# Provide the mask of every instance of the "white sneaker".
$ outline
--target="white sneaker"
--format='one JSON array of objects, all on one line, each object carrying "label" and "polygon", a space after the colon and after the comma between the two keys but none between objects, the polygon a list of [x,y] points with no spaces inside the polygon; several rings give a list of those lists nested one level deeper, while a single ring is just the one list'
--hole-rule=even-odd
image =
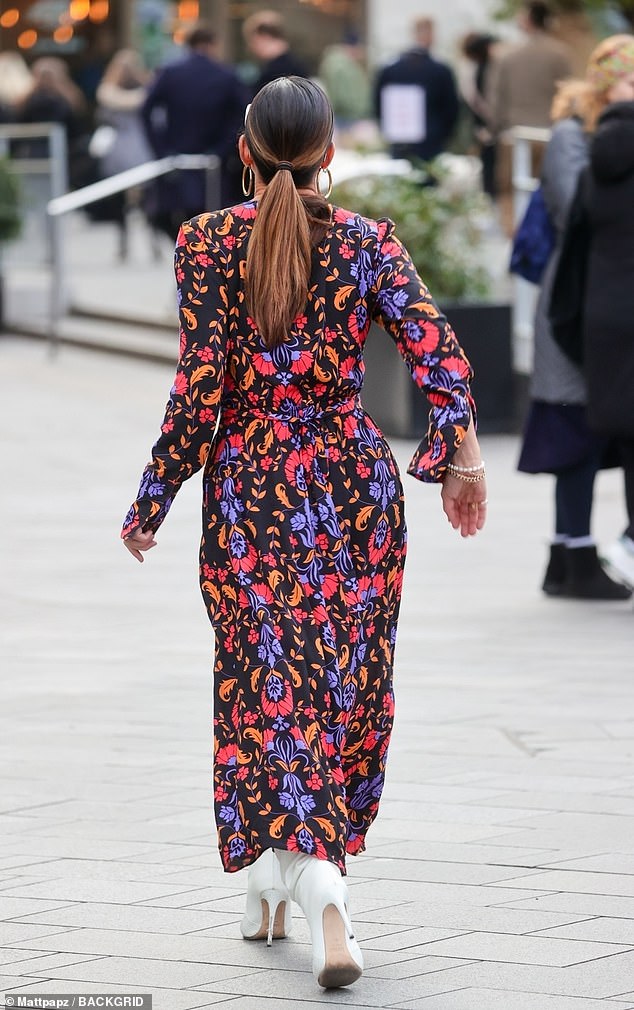
[{"label": "white sneaker", "polygon": [[634,588],[634,542],[628,536],[624,535],[601,553],[601,558],[613,571],[615,575],[619,577],[629,586]]}]

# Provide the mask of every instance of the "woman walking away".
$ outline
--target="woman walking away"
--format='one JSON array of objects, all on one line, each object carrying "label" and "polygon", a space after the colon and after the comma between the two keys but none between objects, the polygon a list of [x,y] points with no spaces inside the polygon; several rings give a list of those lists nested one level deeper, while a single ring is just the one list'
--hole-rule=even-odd
[{"label": "woman walking away", "polygon": [[563,243],[564,229],[581,172],[588,164],[590,140],[601,112],[609,105],[611,88],[634,69],[633,37],[623,35],[604,40],[590,56],[585,81],[564,82],[553,104],[554,128],[545,153],[542,172],[543,195],[556,233],[556,243],[544,273],[536,313],[534,332],[534,367],[531,385],[532,400],[524,432],[519,470],[530,473],[548,472],[555,475],[555,529],[542,588],[547,595],[598,600],[626,600],[632,593],[627,587],[611,579],[601,566],[591,528],[594,481],[598,470],[605,465],[609,440],[589,428],[587,416],[587,387],[582,368],[570,359],[554,340],[548,314],[552,290]]},{"label": "woman walking away", "polygon": [[344,880],[346,855],[361,852],[381,796],[393,714],[392,665],[406,542],[402,493],[397,467],[386,441],[360,404],[364,343],[373,317],[386,327],[431,404],[429,433],[409,469],[420,480],[442,483],[442,504],[452,527],[468,537],[484,526],[486,505],[484,470],[473,423],[469,363],[387,220],[375,222],[328,204],[317,188],[319,174],[333,159],[333,113],[324,91],[308,80],[291,77],[270,82],[253,100],[238,147],[254,197],[231,209],[201,215],[183,225],[176,244],[176,275],[180,294],[181,354],[160,436],[124,526],[125,545],[138,560],[155,544],[155,535],[184,479],[205,466],[200,585],[215,633],[215,806],[221,860],[228,873],[251,865],[242,934],[249,940],[285,936],[290,926],[290,898],[300,903],[311,928],[314,972],[322,987],[347,986],[362,974],[362,957],[352,929]]}]

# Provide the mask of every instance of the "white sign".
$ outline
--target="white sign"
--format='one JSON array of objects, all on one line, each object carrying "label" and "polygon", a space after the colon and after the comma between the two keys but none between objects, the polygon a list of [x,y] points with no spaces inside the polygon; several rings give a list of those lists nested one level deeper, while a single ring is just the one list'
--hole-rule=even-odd
[{"label": "white sign", "polygon": [[415,144],[425,140],[427,131],[426,116],[426,92],[422,86],[414,84],[387,84],[381,90],[381,131],[387,142],[395,144]]}]

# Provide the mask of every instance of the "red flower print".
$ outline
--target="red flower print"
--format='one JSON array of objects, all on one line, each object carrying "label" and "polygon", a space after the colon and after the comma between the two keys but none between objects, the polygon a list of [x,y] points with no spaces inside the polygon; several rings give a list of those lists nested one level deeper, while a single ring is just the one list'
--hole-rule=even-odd
[{"label": "red flower print", "polygon": [[251,220],[257,216],[257,207],[252,204],[243,204],[233,208],[232,212],[235,217],[244,220]]},{"label": "red flower print", "polygon": [[235,763],[237,756],[237,743],[231,743],[218,748],[214,756],[215,763],[226,765]]},{"label": "red flower print", "polygon": [[314,771],[306,783],[309,789],[316,791],[322,788],[323,784],[322,778]]},{"label": "red flower print", "polygon": [[270,354],[266,353],[257,353],[253,355],[253,364],[256,371],[263,375],[269,376],[275,374],[275,366]]},{"label": "red flower print", "polygon": [[261,693],[261,703],[265,715],[270,718],[287,715],[294,709],[294,701],[290,683],[282,680],[277,674],[273,673],[268,676]]},{"label": "red flower print", "polygon": [[197,355],[202,361],[207,362],[211,361],[214,357],[214,353],[211,347],[207,346],[204,346],[197,351]]},{"label": "red flower print", "polygon": [[380,562],[385,555],[389,548],[392,540],[391,530],[388,521],[384,515],[378,522],[370,537],[369,544],[369,557],[372,564],[374,565]]},{"label": "red flower print", "polygon": [[346,260],[351,259],[354,255],[354,250],[350,246],[343,242],[339,247],[339,254]]},{"label": "red flower print", "polygon": [[161,427],[161,431],[165,434],[170,433],[174,428],[174,423],[173,418],[163,423]]},{"label": "red flower print", "polygon": [[302,314],[296,317],[294,324],[295,328],[301,331],[303,331],[308,321],[307,316]]},{"label": "red flower print", "polygon": [[215,421],[215,412],[209,408],[205,408],[200,411],[199,416],[199,421],[201,424],[214,423]]},{"label": "red flower print", "polygon": [[326,599],[330,599],[337,593],[339,585],[339,579],[337,575],[331,574],[327,574],[322,577],[322,586],[323,594]]},{"label": "red flower print", "polygon": [[290,369],[293,374],[304,374],[311,368],[313,361],[313,356],[311,352],[305,351],[301,351],[297,357],[291,363]]},{"label": "red flower print", "polygon": [[228,249],[233,249],[236,244],[236,239],[234,235],[226,235],[223,240],[223,245]]},{"label": "red flower print", "polygon": [[202,267],[207,267],[213,262],[209,256],[205,253],[197,253],[195,257],[195,261]]},{"label": "red flower print", "polygon": [[189,381],[186,373],[182,371],[178,371],[175,376],[173,387],[173,390],[176,395],[181,395],[188,389]]},{"label": "red flower print", "polygon": [[380,248],[381,254],[384,259],[388,259],[398,257],[401,251],[399,245],[395,242],[389,240],[382,243]]},{"label": "red flower print", "polygon": [[357,474],[364,479],[368,478],[371,474],[371,468],[361,460],[357,462],[356,469]]}]

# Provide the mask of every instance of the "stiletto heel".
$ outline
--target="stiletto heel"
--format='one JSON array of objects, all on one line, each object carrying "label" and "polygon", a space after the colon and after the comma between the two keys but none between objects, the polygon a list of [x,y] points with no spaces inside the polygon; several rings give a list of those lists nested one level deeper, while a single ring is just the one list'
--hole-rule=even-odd
[{"label": "stiletto heel", "polygon": [[283,882],[278,862],[271,848],[265,851],[249,869],[245,913],[240,926],[242,936],[248,940],[258,940],[266,938],[267,946],[271,946],[273,939],[285,938],[291,931],[292,924],[290,896]]},{"label": "stiletto heel", "polygon": [[347,890],[344,880],[335,864],[306,855],[276,850],[276,854],[282,868],[282,876],[291,898],[297,902],[304,912],[310,928],[313,948],[313,972],[319,984],[325,988],[343,987],[351,984],[361,976],[363,969],[363,957],[353,931],[348,911]]}]

